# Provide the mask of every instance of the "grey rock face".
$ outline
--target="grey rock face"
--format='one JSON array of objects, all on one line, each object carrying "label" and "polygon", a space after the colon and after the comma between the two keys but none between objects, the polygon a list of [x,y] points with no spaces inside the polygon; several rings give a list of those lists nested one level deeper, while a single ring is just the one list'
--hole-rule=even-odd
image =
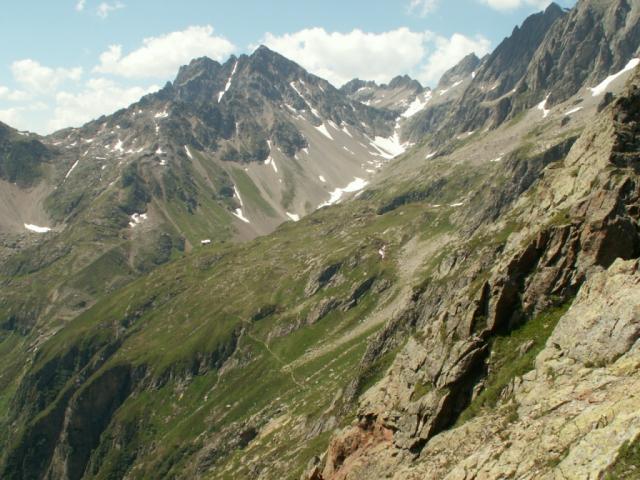
[{"label": "grey rock face", "polygon": [[557,327],[549,340],[548,345],[562,351],[571,358],[586,364],[597,365],[612,363],[628,351],[640,337],[640,273],[638,269],[638,261],[627,261],[617,260],[607,271],[596,274],[580,290],[574,304]]},{"label": "grey rock face", "polygon": [[439,82],[437,89],[441,89],[449,87],[457,82],[462,81],[473,75],[480,64],[482,62],[473,52],[463,58],[458,64],[444,73]]},{"label": "grey rock face", "polygon": [[[628,436],[617,435],[621,424],[640,425],[640,418],[633,414],[637,400],[626,401],[623,382],[637,383],[637,371],[627,367],[637,361],[637,343],[640,336],[640,275],[638,271],[640,187],[636,165],[639,150],[636,141],[640,75],[636,74],[624,95],[600,115],[573,146],[562,163],[545,171],[507,215],[524,226],[502,249],[484,250],[483,259],[493,263],[486,272],[479,261],[459,253],[455,259],[445,256],[418,300],[418,317],[406,315],[417,330],[397,356],[384,378],[361,397],[358,413],[360,422],[336,435],[327,453],[322,479],[394,476],[398,478],[466,478],[460,472],[476,472],[477,478],[521,477],[527,472],[541,478],[553,478],[554,465],[561,462],[584,479],[587,472],[602,472],[625,439],[635,438],[636,426]],[[534,370],[521,377],[515,376],[499,394],[498,407],[487,411],[469,427],[450,428],[471,399],[483,390],[492,347],[491,339],[509,333],[515,327],[558,304],[574,298],[572,308],[562,317],[536,361]],[[577,387],[582,393],[600,389],[606,394],[592,401],[599,406],[582,414],[582,397],[573,395]],[[573,415],[581,415],[581,422],[600,422],[597,435],[581,429],[565,430]],[[553,451],[527,450],[526,443],[544,433]],[[457,453],[468,432],[473,432],[472,443],[484,453]],[[418,455],[420,467],[402,467],[408,455]],[[599,420],[596,416],[613,407],[613,419]],[[520,357],[532,348],[526,341],[516,348]],[[375,441],[381,431],[393,433],[388,442]],[[602,445],[607,454],[595,453],[596,445]],[[610,391],[603,387],[613,378]],[[481,447],[488,440],[493,448]]]},{"label": "grey rock face", "polygon": [[640,16],[640,3],[636,0],[618,0],[607,2],[596,0],[582,0],[560,21],[553,25],[548,34],[537,50],[528,68],[519,90],[527,93],[532,97],[527,106],[532,106],[548,94],[551,104],[565,100],[577,92],[585,84],[595,86],[610,74],[621,70],[638,52],[640,41],[640,28],[637,23]]}]

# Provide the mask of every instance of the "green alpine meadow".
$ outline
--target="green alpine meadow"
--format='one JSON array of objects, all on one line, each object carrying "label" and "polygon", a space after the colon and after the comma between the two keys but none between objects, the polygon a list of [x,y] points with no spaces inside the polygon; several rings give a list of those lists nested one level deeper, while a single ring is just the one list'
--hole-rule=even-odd
[{"label": "green alpine meadow", "polygon": [[[640,166],[640,0],[578,0],[574,2],[408,1],[392,7],[362,1],[346,6],[327,0],[333,18],[316,2],[265,6],[253,1],[213,4],[191,0],[183,7],[80,0],[63,13],[40,13],[63,21],[51,46],[79,43],[68,53],[52,53],[47,67],[47,44],[26,40],[0,62],[10,74],[0,73],[0,478],[4,480],[207,480],[640,479]],[[10,33],[27,27],[22,6],[8,7],[7,49],[12,50]],[[449,38],[434,27],[443,18],[460,32]],[[253,15],[256,21],[239,24],[230,13]],[[492,27],[506,34],[493,44]]]}]

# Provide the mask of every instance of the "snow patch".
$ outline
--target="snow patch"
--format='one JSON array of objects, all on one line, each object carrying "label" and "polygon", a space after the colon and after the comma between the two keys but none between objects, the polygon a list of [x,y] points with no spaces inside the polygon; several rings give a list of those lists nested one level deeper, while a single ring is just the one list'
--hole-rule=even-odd
[{"label": "snow patch", "polygon": [[[295,84],[295,82],[290,82],[290,85],[300,97],[304,100],[304,98],[300,91],[298,89]],[[305,101],[306,103],[306,100]]]},{"label": "snow patch", "polygon": [[319,126],[315,126],[313,127],[325,136],[330,139],[333,140],[333,138],[329,132],[324,124],[323,124]]},{"label": "snow patch", "polygon": [[583,109],[583,107],[577,107],[565,112],[564,116],[569,116]]},{"label": "snow patch", "polygon": [[450,204],[450,207],[459,207],[464,205],[464,202],[460,202],[456,203]]},{"label": "snow patch", "polygon": [[426,155],[426,159],[430,159],[436,156],[437,154],[437,152],[434,152],[430,153]]},{"label": "snow patch", "polygon": [[398,130],[396,130],[392,136],[387,138],[377,136],[370,145],[377,149],[382,157],[388,160],[392,159],[404,153],[406,150],[405,146],[401,143]]},{"label": "snow patch", "polygon": [[312,106],[307,102],[307,104],[309,107],[313,115],[317,117],[318,118],[322,118],[319,112]]},{"label": "snow patch", "polygon": [[237,69],[238,63],[238,61],[235,62],[232,72],[227,82],[223,91],[218,94],[218,102],[219,104],[222,99],[226,92],[227,93],[230,88],[232,84],[232,81]]},{"label": "snow patch", "polygon": [[188,157],[189,157],[189,159],[193,160],[193,157],[187,145],[185,145],[184,148]]},{"label": "snow patch", "polygon": [[598,85],[596,87],[590,88],[591,93],[592,91],[592,96],[596,97],[604,93],[610,84],[614,81],[620,76],[626,72],[632,70],[640,64],[640,58],[634,58],[627,63],[627,64],[621,71],[608,77]]},{"label": "snow patch", "polygon": [[131,222],[130,220],[129,225],[132,229],[133,228],[140,224],[148,218],[147,214],[145,213],[141,214],[135,213],[131,215]]},{"label": "snow patch", "polygon": [[244,207],[243,201],[238,190],[236,186],[234,184],[234,195],[238,200],[242,208],[243,207]]},{"label": "snow patch", "polygon": [[[320,114],[303,95],[297,87],[296,88],[295,82],[290,82],[290,85],[295,91],[298,95],[305,103],[309,108],[313,115],[317,117],[318,118],[322,118]],[[303,82],[300,78],[299,82],[303,85],[305,85],[304,80]]]},{"label": "snow patch", "polygon": [[440,91],[439,94],[441,96],[445,95],[447,93],[452,89],[457,87],[458,86],[464,82],[461,80],[454,83],[454,84],[447,88]]},{"label": "snow patch", "polygon": [[547,102],[550,95],[547,95],[543,101],[539,104],[538,103],[537,109],[543,112],[543,118],[545,118],[549,115],[550,111],[550,110],[546,108]]},{"label": "snow patch", "polygon": [[291,214],[293,213],[286,212],[287,217],[292,220],[292,221],[297,222],[300,220],[300,216],[296,214]]},{"label": "snow patch", "polygon": [[498,157],[490,161],[490,162],[494,163],[498,163],[498,162],[502,161],[503,157],[502,155]]},{"label": "snow patch", "polygon": [[318,177],[321,182],[326,183],[326,180],[324,176],[320,175],[318,176],[320,177]]},{"label": "snow patch", "polygon": [[48,227],[43,227],[32,224],[26,224],[25,222],[24,227],[28,230],[35,233],[47,233],[52,230]]},{"label": "snow patch", "polygon": [[426,96],[422,99],[421,96],[417,96],[407,109],[400,115],[404,118],[409,118],[413,116],[418,113],[426,107],[432,97],[431,92],[428,92]]},{"label": "snow patch", "polygon": [[237,198],[240,204],[241,208],[236,209],[236,211],[231,213],[242,221],[246,223],[250,223],[250,222],[245,216],[243,212],[244,204],[236,185],[234,185],[234,194],[235,198]]},{"label": "snow patch", "polygon": [[123,143],[121,139],[117,139],[119,140],[117,142],[112,149],[113,151],[117,151],[121,153],[124,153]]},{"label": "snow patch", "polygon": [[465,132],[457,136],[456,138],[460,140],[466,138],[470,137],[471,136],[476,132],[474,131],[468,131],[470,132]]},{"label": "snow patch", "polygon": [[355,155],[355,153],[347,147],[345,146],[342,147],[342,148],[349,153],[353,155]]},{"label": "snow patch", "polygon": [[69,177],[72,172],[77,166],[79,162],[79,160],[76,160],[76,161],[69,170],[66,174],[64,178],[65,178],[65,180]]},{"label": "snow patch", "polygon": [[274,159],[270,156],[265,160],[264,164],[266,165],[270,165],[276,173],[278,173],[278,169]]},{"label": "snow patch", "polygon": [[237,208],[234,213],[232,214],[245,223],[250,223],[250,220],[244,216],[243,212],[241,208]]},{"label": "snow patch", "polygon": [[167,118],[169,115],[167,111],[165,109],[165,111],[157,113],[154,116],[154,118],[159,119],[163,118]]},{"label": "snow patch", "polygon": [[368,184],[368,182],[362,178],[356,177],[353,181],[343,188],[336,188],[332,193],[331,191],[329,200],[318,206],[318,208],[321,208],[335,204],[339,202],[345,193],[350,193],[357,192],[365,188]]}]

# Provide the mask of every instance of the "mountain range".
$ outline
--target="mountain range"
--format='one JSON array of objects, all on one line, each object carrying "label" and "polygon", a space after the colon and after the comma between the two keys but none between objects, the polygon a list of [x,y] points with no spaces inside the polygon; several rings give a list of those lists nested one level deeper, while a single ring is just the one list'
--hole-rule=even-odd
[{"label": "mountain range", "polygon": [[338,89],[267,47],[220,63],[205,57],[191,60],[166,87],[111,115],[43,137],[0,124],[0,479],[238,478],[327,480],[373,478],[635,478],[640,462],[639,374],[640,302],[640,162],[638,138],[640,94],[640,2],[636,0],[579,0],[571,11],[554,4],[527,19],[487,57],[466,56],[431,89],[404,74],[383,85],[355,78]]}]

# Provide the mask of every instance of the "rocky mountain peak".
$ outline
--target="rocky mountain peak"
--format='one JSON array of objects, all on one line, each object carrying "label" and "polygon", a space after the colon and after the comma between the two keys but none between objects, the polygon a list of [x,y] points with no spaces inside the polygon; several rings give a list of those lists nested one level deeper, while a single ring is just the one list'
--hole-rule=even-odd
[{"label": "rocky mountain peak", "polygon": [[470,54],[447,72],[434,92],[405,74],[383,84],[355,79],[338,89],[267,47],[220,62],[202,56],[181,68],[174,82],[129,107],[84,125],[41,137],[0,124],[0,471],[1,479],[172,478],[298,478],[307,464],[309,480],[380,478],[553,478],[566,472],[574,478],[605,478],[607,465],[630,448],[640,453],[640,398],[628,394],[639,389],[640,222],[640,69],[625,90],[619,68],[637,64],[639,0],[581,0],[568,14],[554,4],[528,19],[492,54],[482,59]]},{"label": "rocky mountain peak", "polygon": [[447,88],[454,84],[472,76],[478,67],[481,61],[473,52],[463,58],[459,63],[444,73],[439,82],[438,89]]},{"label": "rocky mountain peak", "polygon": [[552,15],[556,16],[560,13],[566,12],[564,11],[566,10],[559,6],[556,2],[552,2],[544,11],[545,16],[546,15]]},{"label": "rocky mountain peak", "polygon": [[220,63],[211,59],[208,57],[201,57],[191,61],[189,64],[181,67],[175,80],[174,85],[179,87],[199,77],[215,78],[222,67]]},{"label": "rocky mountain peak", "polygon": [[248,66],[249,72],[257,73],[265,76],[271,80],[277,79],[290,81],[300,77],[304,77],[308,74],[301,66],[276,52],[261,44],[248,58]]},{"label": "rocky mountain peak", "polygon": [[525,89],[535,94],[531,95],[533,104],[548,95],[550,105],[565,100],[574,94],[586,84],[596,85],[609,75],[623,69],[628,62],[639,53],[640,35],[638,24],[640,17],[640,3],[636,1],[618,0],[607,2],[596,0],[582,0],[567,14],[563,14],[563,20],[554,24],[546,37],[537,50],[527,70],[523,85]]},{"label": "rocky mountain peak", "polygon": [[521,26],[516,26],[510,36],[504,40],[500,44],[489,57],[477,74],[476,83],[493,83],[490,87],[493,93],[492,97],[497,98],[512,89],[525,72],[534,54],[544,39],[552,25],[560,18],[567,14],[554,2],[545,11],[529,16]]},{"label": "rocky mountain peak", "polygon": [[351,80],[340,87],[340,91],[348,95],[353,95],[359,90],[363,88],[369,87],[373,88],[377,87],[376,82],[372,81],[365,81],[357,78]]},{"label": "rocky mountain peak", "polygon": [[405,74],[406,75],[400,75],[393,78],[388,85],[389,88],[405,88],[412,89],[419,93],[423,90],[423,88],[419,81],[416,80]]}]

